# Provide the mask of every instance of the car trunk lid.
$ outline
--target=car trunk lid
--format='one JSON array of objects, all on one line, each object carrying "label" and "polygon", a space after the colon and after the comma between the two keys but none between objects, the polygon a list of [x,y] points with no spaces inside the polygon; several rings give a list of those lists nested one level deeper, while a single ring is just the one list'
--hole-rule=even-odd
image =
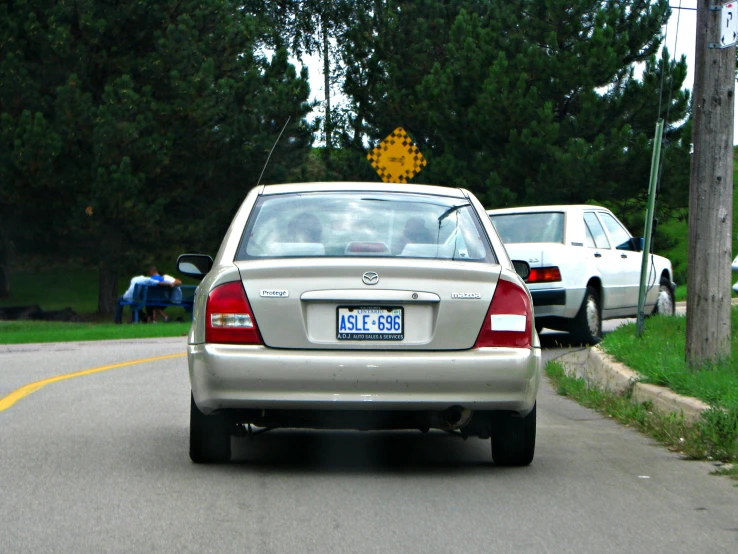
[{"label": "car trunk lid", "polygon": [[236,262],[258,327],[266,346],[277,348],[316,349],[373,349],[444,350],[467,349],[473,346],[490,304],[501,270],[500,266],[495,264],[440,260],[384,258],[295,258]]}]

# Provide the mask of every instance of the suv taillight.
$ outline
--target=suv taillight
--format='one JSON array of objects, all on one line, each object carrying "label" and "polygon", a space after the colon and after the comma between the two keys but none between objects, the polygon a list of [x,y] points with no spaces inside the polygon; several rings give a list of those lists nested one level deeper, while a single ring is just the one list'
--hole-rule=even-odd
[{"label": "suv taillight", "polygon": [[500,277],[486,316],[475,344],[473,348],[492,347],[511,347],[530,348],[532,331],[532,313],[529,296],[526,291],[518,285]]},{"label": "suv taillight", "polygon": [[561,274],[558,267],[552,266],[554,267],[535,268],[531,268],[528,278],[526,280],[527,283],[533,283],[552,282],[561,281]]},{"label": "suv taillight", "polygon": [[206,314],[205,341],[209,343],[244,344],[263,344],[263,343],[241,281],[225,283],[213,289],[208,296]]}]

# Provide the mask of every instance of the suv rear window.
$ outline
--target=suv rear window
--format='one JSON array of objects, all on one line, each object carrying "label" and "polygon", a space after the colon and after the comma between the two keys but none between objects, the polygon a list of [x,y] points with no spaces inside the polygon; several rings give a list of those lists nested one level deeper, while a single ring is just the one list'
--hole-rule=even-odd
[{"label": "suv rear window", "polygon": [[563,243],[564,237],[564,214],[560,212],[536,212],[515,214],[491,215],[490,218],[504,243]]},{"label": "suv rear window", "polygon": [[259,198],[250,217],[242,238],[236,260],[269,258],[366,256],[377,257],[424,258],[495,262],[488,240],[472,207],[466,199],[417,194],[358,192],[322,192],[263,196]]}]

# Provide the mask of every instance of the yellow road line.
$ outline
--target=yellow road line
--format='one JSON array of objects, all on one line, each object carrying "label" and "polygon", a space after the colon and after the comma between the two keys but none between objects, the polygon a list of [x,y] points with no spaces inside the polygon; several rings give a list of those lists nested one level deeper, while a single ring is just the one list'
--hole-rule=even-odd
[{"label": "yellow road line", "polygon": [[15,404],[16,402],[49,384],[64,380],[80,377],[113,369],[128,366],[185,356],[185,353],[174,354],[148,358],[108,365],[53,377],[38,381],[24,386],[14,391],[8,395],[0,399],[0,412],[6,410]]}]

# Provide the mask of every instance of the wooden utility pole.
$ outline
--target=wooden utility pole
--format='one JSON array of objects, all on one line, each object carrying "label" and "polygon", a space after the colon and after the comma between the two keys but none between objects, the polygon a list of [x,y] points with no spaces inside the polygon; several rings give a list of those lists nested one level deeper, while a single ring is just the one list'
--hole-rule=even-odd
[{"label": "wooden utility pole", "polygon": [[735,42],[732,31],[725,33],[730,24],[715,0],[697,0],[697,28],[693,101],[692,138],[694,149],[691,162],[689,210],[689,237],[686,360],[694,368],[699,368],[706,363],[729,357],[731,349],[731,256],[733,177],[733,125],[736,57],[735,46],[720,48],[726,43],[731,44]]}]

